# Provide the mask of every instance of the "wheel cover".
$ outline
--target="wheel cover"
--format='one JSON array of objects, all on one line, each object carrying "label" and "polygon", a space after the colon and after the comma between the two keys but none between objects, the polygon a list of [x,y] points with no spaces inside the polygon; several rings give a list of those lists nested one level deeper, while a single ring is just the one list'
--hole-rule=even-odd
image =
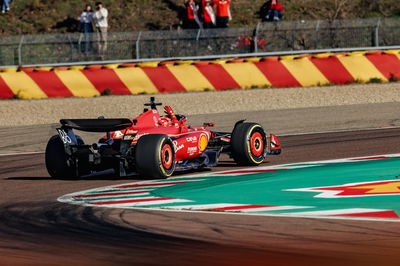
[{"label": "wheel cover", "polygon": [[258,157],[262,155],[264,151],[264,141],[262,135],[258,132],[256,132],[251,135],[250,144],[251,153],[256,157]]},{"label": "wheel cover", "polygon": [[169,144],[165,144],[162,149],[161,154],[162,166],[166,169],[170,169],[173,164],[173,152],[171,147]]}]

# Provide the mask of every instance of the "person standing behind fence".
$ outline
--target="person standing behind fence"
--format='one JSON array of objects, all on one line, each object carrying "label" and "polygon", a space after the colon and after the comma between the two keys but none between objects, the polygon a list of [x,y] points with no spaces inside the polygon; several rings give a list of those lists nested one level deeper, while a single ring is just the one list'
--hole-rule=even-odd
[{"label": "person standing behind fence", "polygon": [[107,49],[108,26],[108,11],[103,5],[101,2],[97,2],[96,5],[96,10],[93,17],[96,26],[96,30],[98,35],[98,52],[103,55],[104,55]]},{"label": "person standing behind fence", "polygon": [[216,17],[214,11],[214,5],[212,1],[213,0],[203,0],[202,4],[203,12],[203,22],[204,28],[214,28],[216,25]]},{"label": "person standing behind fence", "polygon": [[93,13],[92,9],[90,5],[86,5],[86,7],[83,11],[81,15],[79,21],[80,19],[81,30],[84,34],[85,40],[85,50],[86,54],[88,52],[90,47],[91,35],[93,32]]},{"label": "person standing behind fence", "polygon": [[217,10],[216,19],[216,23],[218,28],[224,28],[228,27],[228,22],[232,19],[230,10],[230,6],[231,0],[214,0],[214,4],[216,5]]},{"label": "person standing behind fence", "polygon": [[2,11],[0,12],[4,13],[9,11],[10,9],[9,5],[10,5],[11,0],[3,0],[2,3]]},{"label": "person standing behind fence", "polygon": [[282,18],[284,14],[284,10],[280,1],[276,0],[269,0],[260,8],[260,13],[262,21],[278,21]]},{"label": "person standing behind fence", "polygon": [[184,24],[184,28],[189,29],[195,29],[202,28],[202,26],[201,22],[199,18],[199,12],[198,14],[199,9],[199,5],[193,0],[185,0],[184,2],[186,9],[186,14]]}]

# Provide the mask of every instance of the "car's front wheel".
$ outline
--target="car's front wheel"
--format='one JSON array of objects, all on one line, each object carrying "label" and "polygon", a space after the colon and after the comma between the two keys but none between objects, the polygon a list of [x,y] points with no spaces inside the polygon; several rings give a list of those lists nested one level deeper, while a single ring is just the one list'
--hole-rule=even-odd
[{"label": "car's front wheel", "polygon": [[174,146],[172,141],[167,135],[157,134],[151,134],[140,137],[136,145],[135,151],[136,169],[140,175],[149,177],[154,178],[166,178],[172,175],[175,169],[175,153]]},{"label": "car's front wheel", "polygon": [[262,163],[265,158],[266,140],[266,136],[264,130],[262,126],[256,123],[239,123],[234,129],[232,133],[231,140],[231,153],[233,158],[237,164],[242,165],[258,165]]}]

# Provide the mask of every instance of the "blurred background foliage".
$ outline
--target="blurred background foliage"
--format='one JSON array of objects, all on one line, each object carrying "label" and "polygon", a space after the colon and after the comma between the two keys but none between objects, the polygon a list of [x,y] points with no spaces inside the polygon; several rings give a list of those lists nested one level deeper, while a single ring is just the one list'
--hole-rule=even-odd
[{"label": "blurred background foliage", "polygon": [[[91,4],[95,2],[76,0],[14,0],[11,6],[11,12],[4,14],[0,14],[0,34],[7,35],[64,32],[75,32],[79,30],[78,18],[86,3]],[[110,13],[110,31],[162,30],[175,29],[180,28],[182,19],[184,15],[183,0],[102,0]],[[289,20],[337,19],[346,18],[387,17],[400,15],[400,0],[281,0],[286,12],[284,19]],[[259,20],[258,11],[265,0],[232,0],[232,11],[233,19],[229,26],[234,27],[254,26]]]}]

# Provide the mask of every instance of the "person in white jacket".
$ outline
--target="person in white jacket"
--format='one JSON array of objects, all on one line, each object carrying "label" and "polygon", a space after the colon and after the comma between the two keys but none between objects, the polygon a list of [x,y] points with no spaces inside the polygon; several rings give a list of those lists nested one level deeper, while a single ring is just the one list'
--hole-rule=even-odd
[{"label": "person in white jacket", "polygon": [[98,35],[98,52],[103,55],[104,55],[107,49],[107,45],[108,27],[109,27],[108,22],[108,10],[103,6],[102,2],[97,2],[96,5],[96,10],[93,16],[93,17]]}]

